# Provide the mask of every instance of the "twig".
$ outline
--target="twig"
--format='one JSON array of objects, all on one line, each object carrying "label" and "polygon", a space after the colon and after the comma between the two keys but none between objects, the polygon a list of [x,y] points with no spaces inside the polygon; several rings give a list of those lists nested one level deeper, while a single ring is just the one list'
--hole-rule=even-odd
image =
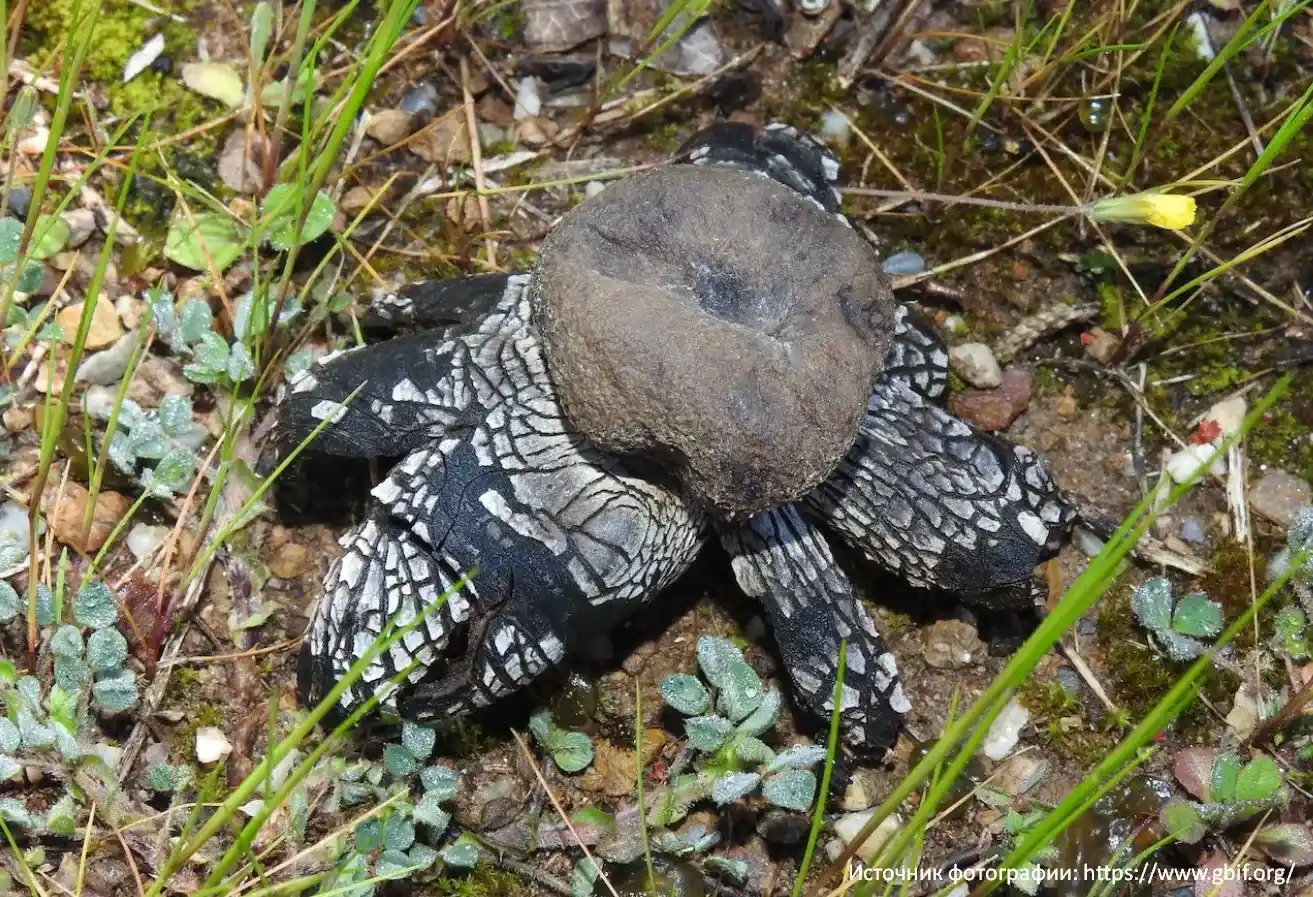
[{"label": "twig", "polygon": [[488,261],[489,266],[495,268],[497,243],[492,233],[492,224],[487,197],[483,192],[486,188],[482,160],[481,142],[472,94],[469,84],[468,60],[462,56],[459,61],[459,68],[468,138],[471,154],[471,160],[476,188],[480,191],[477,200],[479,210],[485,233]]},{"label": "twig", "polygon": [[837,66],[837,80],[841,88],[848,89],[890,31],[896,19],[898,26],[915,5],[907,0],[877,0],[878,5],[857,26],[858,36]]},{"label": "twig", "polygon": [[1108,712],[1115,713],[1119,709],[1109,696],[1098,679],[1080,654],[1074,647],[1060,642],[1059,646],[1078,673],[1086,683]]}]

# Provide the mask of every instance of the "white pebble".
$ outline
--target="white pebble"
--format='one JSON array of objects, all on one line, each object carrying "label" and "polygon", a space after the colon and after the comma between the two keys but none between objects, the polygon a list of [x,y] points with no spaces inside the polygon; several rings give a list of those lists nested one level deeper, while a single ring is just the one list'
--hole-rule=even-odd
[{"label": "white pebble", "polygon": [[982,343],[974,342],[952,347],[949,351],[950,362],[954,370],[972,386],[983,389],[992,389],[1001,385],[1001,369],[994,355],[988,346]]},{"label": "white pebble", "polygon": [[1225,456],[1212,444],[1189,445],[1172,454],[1166,462],[1166,471],[1173,481],[1179,484],[1187,481],[1203,468],[1208,468],[1210,473],[1220,476],[1226,473]]},{"label": "white pebble", "polygon": [[518,85],[513,114],[514,120],[521,121],[536,118],[541,111],[542,103],[536,81],[532,76],[521,79]]},{"label": "white pebble", "polygon": [[[883,820],[858,848],[856,856],[866,863],[871,863],[885,843],[899,830],[902,824],[901,818],[895,813]],[[836,834],[847,844],[851,844],[874,814],[874,809],[860,812],[844,814],[834,821],[833,827]]]},{"label": "white pebble", "polygon": [[232,750],[232,746],[222,731],[216,727],[202,727],[196,731],[196,759],[203,764],[210,764],[221,760],[230,754]]},{"label": "white pebble", "polygon": [[846,143],[851,136],[851,121],[841,112],[831,109],[823,113],[821,124],[821,134],[827,140],[838,143]]},{"label": "white pebble", "polygon": [[1014,698],[1000,713],[991,726],[982,745],[981,752],[990,759],[997,761],[1007,756],[1018,742],[1022,728],[1026,725],[1029,719],[1029,712]]},{"label": "white pebble", "polygon": [[27,512],[14,502],[7,502],[0,506],[0,553],[15,563],[20,563],[27,558],[30,538],[30,522]]},{"label": "white pebble", "polygon": [[132,527],[127,536],[126,543],[132,554],[139,559],[149,558],[168,537],[171,529],[167,526],[138,523]]},{"label": "white pebble", "polygon": [[584,190],[586,198],[591,198],[598,195],[605,190],[606,186],[602,181],[590,181],[585,184]]},{"label": "white pebble", "polygon": [[912,251],[904,251],[893,254],[882,261],[882,267],[885,273],[894,276],[916,276],[926,271],[926,263],[924,259],[919,253]]}]

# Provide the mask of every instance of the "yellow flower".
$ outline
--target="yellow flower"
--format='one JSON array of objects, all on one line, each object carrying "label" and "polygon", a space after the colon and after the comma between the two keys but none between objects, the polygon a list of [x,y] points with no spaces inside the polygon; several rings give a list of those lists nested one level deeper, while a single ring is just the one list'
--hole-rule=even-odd
[{"label": "yellow flower", "polygon": [[1195,221],[1196,203],[1192,196],[1145,192],[1123,197],[1116,197],[1096,201],[1090,209],[1089,214],[1094,220],[1145,223],[1165,229],[1179,229],[1189,226]]}]

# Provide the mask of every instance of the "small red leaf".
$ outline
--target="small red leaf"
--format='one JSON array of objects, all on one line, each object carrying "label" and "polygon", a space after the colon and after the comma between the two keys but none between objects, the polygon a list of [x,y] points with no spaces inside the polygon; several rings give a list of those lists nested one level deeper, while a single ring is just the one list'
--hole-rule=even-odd
[{"label": "small red leaf", "polygon": [[1180,784],[1197,800],[1207,803],[1211,790],[1212,770],[1214,762],[1220,752],[1216,749],[1204,747],[1194,747],[1181,750],[1174,759],[1173,774]]}]

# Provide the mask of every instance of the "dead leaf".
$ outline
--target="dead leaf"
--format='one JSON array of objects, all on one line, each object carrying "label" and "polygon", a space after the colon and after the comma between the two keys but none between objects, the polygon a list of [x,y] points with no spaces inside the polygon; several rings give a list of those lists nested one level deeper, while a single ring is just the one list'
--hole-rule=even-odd
[{"label": "dead leaf", "polygon": [[461,110],[458,108],[437,119],[418,133],[407,145],[411,151],[426,161],[444,164],[450,166],[467,164],[471,159],[471,148],[465,119]]},{"label": "dead leaf", "polygon": [[[586,792],[600,792],[612,797],[620,797],[635,793],[637,769],[635,765],[635,751],[633,746],[618,747],[608,740],[602,740],[596,745],[594,763],[579,780],[579,787]],[[644,768],[651,762],[659,751],[670,739],[670,735],[661,729],[650,728],[643,730],[642,749]]]},{"label": "dead leaf", "polygon": [[228,137],[220,154],[218,168],[221,180],[235,192],[252,195],[259,193],[263,186],[262,169],[269,149],[267,140],[256,131],[249,131],[245,127],[234,130]]},{"label": "dead leaf", "polygon": [[[132,500],[116,492],[102,492],[97,496],[89,530],[83,533],[83,515],[90,498],[88,490],[79,484],[70,480],[64,483],[61,496],[59,480],[53,476],[53,472],[42,499],[42,506],[52,527],[56,540],[84,554],[90,554],[103,547],[113,527],[127,512]],[[56,508],[51,512],[57,496],[59,500]]]}]

